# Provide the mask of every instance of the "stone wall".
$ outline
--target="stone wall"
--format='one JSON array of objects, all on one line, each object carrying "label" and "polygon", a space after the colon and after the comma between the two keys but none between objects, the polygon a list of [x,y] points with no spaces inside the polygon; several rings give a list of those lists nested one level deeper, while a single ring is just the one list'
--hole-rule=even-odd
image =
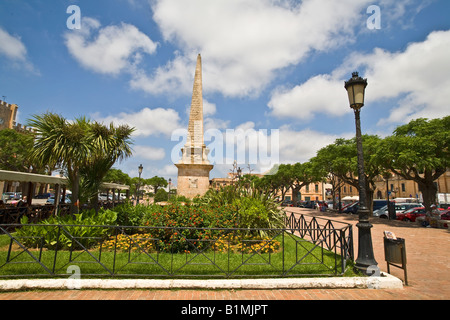
[{"label": "stone wall", "polygon": [[7,128],[12,129],[13,129],[15,125],[15,121],[18,107],[16,104],[10,104],[1,100],[0,101],[0,130],[7,129]]}]

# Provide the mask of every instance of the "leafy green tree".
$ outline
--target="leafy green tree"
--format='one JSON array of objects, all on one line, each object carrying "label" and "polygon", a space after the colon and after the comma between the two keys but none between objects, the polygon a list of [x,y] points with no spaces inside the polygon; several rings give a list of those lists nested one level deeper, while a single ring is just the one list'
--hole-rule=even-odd
[{"label": "leafy green tree", "polygon": [[290,166],[290,174],[292,178],[292,183],[291,187],[293,194],[293,205],[297,207],[298,196],[299,191],[300,193],[301,188],[305,186],[315,182],[319,182],[323,180],[325,176],[323,170],[320,170],[318,166],[314,166],[312,162],[307,162],[303,163],[296,163]]},{"label": "leafy green tree", "polygon": [[318,156],[314,156],[316,157],[311,158],[310,162],[312,167],[312,171],[319,177],[321,177],[321,180],[330,183],[332,187],[333,208],[336,208],[336,194],[337,190],[341,187],[343,183],[339,177],[332,173],[332,164],[322,158]]},{"label": "leafy green tree", "polygon": [[160,189],[156,192],[154,200],[155,202],[168,201],[168,194],[164,189]]},{"label": "leafy green tree", "polygon": [[[341,139],[336,139],[335,143],[329,145],[319,150],[314,160],[322,164],[330,173],[345,182],[359,189],[358,171],[357,162],[357,156],[356,139]],[[378,136],[370,135],[362,135],[363,144],[364,168],[366,179],[366,194],[367,206],[372,213],[373,205],[373,195],[376,188],[375,182],[375,178],[382,173],[383,167],[376,157],[378,153],[381,140]]]},{"label": "leafy green tree", "polygon": [[261,179],[258,176],[249,174],[246,174],[241,177],[240,178],[238,182],[241,187],[247,189],[245,190],[249,191],[253,190],[258,187]]},{"label": "leafy green tree", "polygon": [[87,137],[87,122],[85,118],[76,119],[75,121],[69,122],[61,116],[53,113],[48,113],[41,115],[35,115],[28,123],[35,128],[36,136],[32,153],[32,157],[42,165],[59,166],[66,169],[68,179],[71,185],[72,195],[72,200],[71,212],[78,212],[76,204],[79,199],[80,169],[84,159],[89,155],[90,147]]},{"label": "leafy green tree", "polygon": [[36,137],[31,155],[34,160],[43,165],[58,166],[65,169],[72,191],[72,212],[78,212],[77,204],[80,199],[80,183],[83,182],[83,201],[92,196],[93,191],[97,192],[102,180],[108,171],[116,161],[121,160],[131,155],[130,142],[130,136],[134,129],[127,126],[120,126],[116,129],[111,123],[108,127],[96,122],[91,122],[84,117],[78,118],[71,122],[59,115],[52,113],[44,113],[46,114],[33,116],[28,123],[35,129]]},{"label": "leafy green tree", "polygon": [[450,140],[450,115],[443,118],[430,120],[422,118],[410,121],[408,124],[400,126],[395,130],[391,136],[385,138],[380,146],[377,159],[385,168],[406,179],[415,181],[418,185],[423,197],[423,202],[426,209],[430,211],[430,207],[436,200],[437,187],[434,183],[441,175],[445,173],[450,166],[450,152],[449,148]]},{"label": "leafy green tree", "polygon": [[162,177],[155,176],[153,177],[145,180],[145,184],[153,186],[155,195],[156,195],[159,189],[163,187],[165,187],[164,188],[168,186],[168,182]]},{"label": "leafy green tree", "polygon": [[98,196],[98,192],[105,177],[108,172],[115,163],[131,156],[131,135],[134,129],[126,125],[114,127],[112,123],[108,126],[95,122],[90,122],[88,129],[88,137],[89,141],[92,145],[90,154],[83,162],[80,171],[83,183],[83,190],[88,198],[90,198],[92,204],[97,208]]},{"label": "leafy green tree", "polygon": [[120,184],[127,185],[131,186],[131,179],[128,174],[127,174],[123,172],[119,169],[113,168],[111,168],[107,173],[103,179],[103,182],[107,182]]},{"label": "leafy green tree", "polygon": [[37,166],[33,164],[30,158],[30,154],[33,144],[33,134],[29,132],[22,133],[12,129],[4,129],[0,131],[0,169],[4,170],[24,172],[28,172],[31,170],[29,169],[36,170]]}]

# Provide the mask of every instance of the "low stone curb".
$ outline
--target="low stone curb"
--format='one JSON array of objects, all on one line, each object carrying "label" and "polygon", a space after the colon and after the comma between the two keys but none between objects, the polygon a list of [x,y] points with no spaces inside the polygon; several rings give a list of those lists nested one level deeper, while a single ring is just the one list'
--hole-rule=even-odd
[{"label": "low stone curb", "polygon": [[294,278],[272,279],[236,279],[214,280],[181,280],[177,279],[165,280],[129,279],[124,280],[108,279],[46,279],[0,280],[0,291],[34,290],[39,289],[51,290],[84,289],[314,289],[347,289],[356,288],[379,289],[403,289],[403,284],[401,280],[391,275],[382,273],[380,277],[342,277],[320,278]]}]

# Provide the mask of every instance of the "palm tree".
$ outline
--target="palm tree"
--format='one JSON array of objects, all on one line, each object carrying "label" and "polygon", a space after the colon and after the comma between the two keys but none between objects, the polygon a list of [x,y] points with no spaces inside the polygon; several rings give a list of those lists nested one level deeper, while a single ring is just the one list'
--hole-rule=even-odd
[{"label": "palm tree", "polygon": [[80,168],[80,172],[82,180],[82,184],[85,197],[91,200],[91,203],[97,208],[98,199],[97,194],[104,178],[108,172],[117,161],[121,161],[131,156],[132,152],[130,145],[132,144],[130,137],[134,129],[126,125],[114,127],[112,123],[108,127],[97,122],[92,122],[89,127],[89,139],[92,143],[92,148],[90,156],[82,164]]},{"label": "palm tree", "polygon": [[79,197],[79,169],[82,162],[89,154],[90,150],[90,146],[86,135],[87,121],[83,118],[77,119],[73,122],[69,122],[61,116],[53,113],[45,113],[47,114],[33,116],[29,123],[35,130],[36,136],[32,152],[32,156],[35,160],[44,165],[54,166],[58,166],[66,169],[68,178],[71,183],[72,195],[72,202],[71,211],[76,213],[78,209],[76,205]]},{"label": "palm tree", "polygon": [[[120,126],[115,128],[111,122],[109,128],[102,124],[95,122],[91,122],[84,117],[77,118],[73,121],[69,121],[59,115],[52,113],[47,113],[43,115],[35,115],[28,123],[35,128],[36,137],[32,154],[33,158],[43,164],[55,165],[65,169],[72,191],[72,203],[71,212],[77,214],[80,196],[80,182],[83,182],[83,194],[96,193],[105,174],[117,160],[122,160],[131,155],[130,136],[134,129],[127,126]],[[85,196],[81,200],[87,200]]]}]

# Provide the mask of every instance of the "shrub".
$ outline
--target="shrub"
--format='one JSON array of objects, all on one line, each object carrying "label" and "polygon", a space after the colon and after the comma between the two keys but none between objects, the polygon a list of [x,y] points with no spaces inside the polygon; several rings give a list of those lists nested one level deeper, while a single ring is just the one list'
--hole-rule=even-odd
[{"label": "shrub", "polygon": [[168,199],[168,194],[165,190],[160,188],[156,193],[154,199],[155,202],[167,201]]},{"label": "shrub", "polygon": [[[50,249],[55,249],[57,245],[59,249],[80,249],[78,242],[83,246],[88,248],[96,244],[102,239],[106,238],[111,230],[102,226],[114,225],[116,221],[117,215],[114,211],[108,210],[100,210],[98,214],[94,209],[76,214],[59,217],[51,217],[36,224],[27,225],[29,220],[26,216],[22,217],[21,222],[24,226],[17,230],[15,237],[21,238],[22,243],[30,247],[42,247]],[[63,225],[62,229],[54,225]]]},{"label": "shrub", "polygon": [[257,234],[261,237],[266,237],[273,233],[268,230],[251,230],[249,229],[271,228],[275,229],[284,227],[284,217],[274,198],[267,193],[254,188],[247,189],[239,186],[228,186],[218,190],[209,190],[199,201],[207,204],[228,205],[233,209],[236,214],[235,218],[237,219],[239,228],[247,228],[249,233]]},{"label": "shrub", "polygon": [[218,206],[201,204],[183,205],[177,203],[164,206],[154,206],[159,209],[145,212],[143,219],[144,226],[159,227],[159,228],[145,230],[155,238],[160,239],[156,247],[161,251],[181,252],[193,250],[193,246],[199,249],[205,248],[210,245],[212,239],[225,232],[221,230],[212,230],[209,228],[232,228],[237,226],[232,208],[228,206]]},{"label": "shrub", "polygon": [[192,202],[192,200],[184,196],[180,195],[171,195],[169,201],[169,202],[174,203],[178,203],[191,204]]},{"label": "shrub", "polygon": [[133,202],[128,201],[123,204],[117,206],[113,209],[111,209],[117,213],[117,224],[123,226],[140,226],[144,215],[147,211],[151,210],[152,206],[149,206],[142,204],[133,205]]}]

